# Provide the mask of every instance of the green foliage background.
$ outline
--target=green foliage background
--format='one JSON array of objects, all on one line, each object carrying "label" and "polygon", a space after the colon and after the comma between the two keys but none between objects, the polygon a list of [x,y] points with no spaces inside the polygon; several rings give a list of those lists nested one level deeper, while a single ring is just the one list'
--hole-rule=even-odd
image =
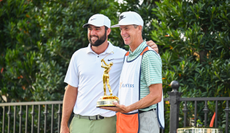
[{"label": "green foliage background", "polygon": [[[159,46],[163,64],[163,86],[165,94],[165,97],[168,97],[166,92],[171,91],[171,87],[169,85],[173,79],[180,83],[179,92],[182,92],[182,97],[230,97],[230,29],[230,0],[202,0],[184,1],[164,0],[164,1],[156,3],[157,8],[153,9],[153,14],[157,15],[155,20],[154,18],[152,24],[154,28],[151,32],[151,37]],[[218,118],[225,118],[226,101],[222,103],[218,103]],[[203,107],[204,109],[204,103],[198,103],[198,119],[203,122],[204,116]],[[215,110],[214,102],[208,102],[209,113],[208,114],[208,121],[209,123]],[[187,105],[189,109],[188,118],[193,118],[194,110],[194,103],[190,102]],[[220,129],[230,125],[225,125],[226,119],[222,120],[218,119],[218,125]],[[183,117],[183,102],[180,108],[180,116]],[[181,120],[179,127],[183,127],[183,120]],[[165,113],[169,119],[169,114]]]},{"label": "green foliage background", "polygon": [[[101,13],[107,15],[112,20],[112,24],[117,23],[119,13],[124,11],[131,10],[144,14],[143,17],[146,23],[150,24],[151,20],[152,10],[155,6],[154,1],[146,1],[141,4],[136,0],[129,0],[122,4],[119,3],[112,0],[68,0],[64,1],[58,0],[54,1],[46,0],[39,1],[21,0],[5,0],[0,2],[0,21],[1,25],[0,30],[0,39],[1,47],[0,66],[1,72],[0,77],[1,81],[0,83],[1,95],[7,99],[7,102],[24,101],[37,101],[58,100],[62,100],[65,84],[63,81],[71,56],[77,49],[88,46],[87,30],[81,27],[83,24],[87,22],[89,17],[97,13]],[[119,46],[124,47],[122,40],[119,33],[119,29],[113,29],[113,30],[110,36],[110,41]],[[153,26],[145,26],[144,32],[144,36],[147,40],[151,39],[150,32]],[[6,100],[1,97],[1,102],[6,102]]]},{"label": "green foliage background", "polygon": [[176,2],[169,0],[165,0],[161,3],[157,3],[158,8],[154,9],[153,10],[158,19],[153,20],[154,30],[152,30],[152,37],[160,47],[163,63],[163,67],[165,82],[165,89],[168,85],[172,80],[177,80],[181,86],[179,91],[183,92],[183,96],[188,97],[230,97],[230,41],[230,5],[229,1],[209,0],[198,0],[193,2]]},{"label": "green foliage background", "polygon": [[[63,80],[72,54],[77,50],[88,45],[87,34],[87,30],[81,27],[86,22],[90,16],[97,13],[101,13],[108,16],[114,24],[118,22],[118,16],[121,12],[130,10],[138,12],[143,18],[145,22],[143,37],[147,40],[152,39],[158,45],[163,64],[163,85],[165,97],[168,97],[167,92],[172,90],[169,85],[172,80],[177,80],[181,84],[179,91],[183,93],[182,97],[230,97],[230,25],[230,0],[144,0],[141,4],[139,0],[124,0],[124,3],[119,3],[113,0],[44,0],[0,0],[0,95],[1,93],[0,102],[38,101],[59,100],[63,98],[65,84]],[[119,33],[119,28],[113,29],[109,37],[110,41],[116,45],[128,49],[124,45]],[[224,104],[220,107],[225,108]]]}]

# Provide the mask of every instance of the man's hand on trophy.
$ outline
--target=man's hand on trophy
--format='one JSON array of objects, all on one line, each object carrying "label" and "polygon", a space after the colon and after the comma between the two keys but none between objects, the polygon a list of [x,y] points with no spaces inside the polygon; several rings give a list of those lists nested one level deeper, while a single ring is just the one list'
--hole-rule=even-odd
[{"label": "man's hand on trophy", "polygon": [[110,110],[123,113],[127,113],[133,110],[130,110],[129,106],[121,105],[119,103],[115,102],[113,104],[117,107],[102,107],[100,108]]}]

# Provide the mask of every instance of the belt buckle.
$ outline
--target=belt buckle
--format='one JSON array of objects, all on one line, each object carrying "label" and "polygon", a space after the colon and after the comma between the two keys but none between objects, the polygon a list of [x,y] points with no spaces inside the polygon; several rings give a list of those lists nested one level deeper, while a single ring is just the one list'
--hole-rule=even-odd
[{"label": "belt buckle", "polygon": [[95,120],[104,119],[104,117],[99,115],[95,115],[97,116],[93,116],[96,118],[91,119],[91,116],[88,116],[89,120]]},{"label": "belt buckle", "polygon": [[[95,119],[91,119],[91,116],[88,116],[89,120],[95,120]],[[96,120],[97,120],[97,116],[96,115]]]}]

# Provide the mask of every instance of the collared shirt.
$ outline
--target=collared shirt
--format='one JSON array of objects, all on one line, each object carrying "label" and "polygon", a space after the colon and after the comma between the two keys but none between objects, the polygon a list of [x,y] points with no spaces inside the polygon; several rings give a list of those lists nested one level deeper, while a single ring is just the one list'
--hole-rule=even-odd
[{"label": "collared shirt", "polygon": [[[149,52],[148,52],[144,54],[143,57],[141,64],[141,71],[140,88],[140,99],[144,98],[144,97],[150,93],[149,88],[149,87],[151,84],[155,84],[162,83],[162,64],[161,59],[157,53]],[[130,49],[129,52],[128,61],[130,61],[138,57],[145,47],[147,46],[146,41],[145,41],[139,45],[133,52]],[[153,108],[156,108],[156,105],[153,105],[149,107],[144,109],[140,109],[143,111],[146,111]]]},{"label": "collared shirt", "polygon": [[[79,114],[83,116],[88,116],[101,115],[105,117],[110,117],[115,115],[115,111],[106,110],[96,107],[97,100],[104,95],[102,76],[103,77],[104,70],[101,66],[101,61],[104,57],[105,62],[108,64],[113,61],[113,65],[109,73],[110,78],[109,81],[113,94],[117,96],[118,92],[120,75],[123,63],[123,59],[126,52],[125,50],[118,47],[114,46],[109,42],[108,48],[104,52],[100,54],[96,54],[91,48],[90,44],[85,48],[80,49],[74,53],[71,59],[67,72],[64,82],[74,87],[78,87],[78,93],[76,102],[74,108],[74,113]],[[107,88],[107,95],[109,95],[109,92]]]}]

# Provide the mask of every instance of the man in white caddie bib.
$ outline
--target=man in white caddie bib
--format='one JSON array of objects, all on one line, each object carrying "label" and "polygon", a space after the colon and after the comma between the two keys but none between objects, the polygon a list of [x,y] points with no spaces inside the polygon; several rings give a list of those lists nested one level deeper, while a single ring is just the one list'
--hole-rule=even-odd
[{"label": "man in white caddie bib", "polygon": [[120,78],[119,90],[118,95],[120,103],[115,103],[116,107],[103,107],[106,109],[117,111],[117,133],[159,133],[159,127],[164,128],[164,112],[163,101],[162,78],[162,64],[160,56],[146,44],[142,37],[143,21],[140,15],[135,12],[130,11],[128,12],[123,12],[119,17],[119,23],[111,27],[120,27],[120,33],[126,45],[129,45],[129,50],[126,54],[124,58],[124,62]]},{"label": "man in white caddie bib", "polygon": [[[88,30],[87,36],[89,41],[88,47],[82,48],[78,50],[72,55],[66,75],[64,82],[68,84],[65,91],[63,102],[62,116],[60,133],[116,133],[116,115],[114,111],[106,110],[96,107],[97,101],[100,97],[104,95],[103,86],[103,76],[108,83],[108,77],[104,77],[103,74],[104,68],[101,67],[101,61],[103,58],[106,63],[110,64],[111,70],[110,69],[105,73],[109,72],[110,80],[109,80],[113,94],[116,95],[118,94],[119,83],[119,79],[123,63],[123,58],[126,51],[114,45],[108,41],[108,37],[111,31],[110,27],[111,23],[110,19],[106,16],[102,14],[95,14],[89,18],[88,22],[82,26]],[[68,124],[69,119],[72,112],[74,112],[74,116],[69,127]],[[157,45],[150,40],[149,45],[158,50]],[[111,67],[112,63],[114,65]]]}]

